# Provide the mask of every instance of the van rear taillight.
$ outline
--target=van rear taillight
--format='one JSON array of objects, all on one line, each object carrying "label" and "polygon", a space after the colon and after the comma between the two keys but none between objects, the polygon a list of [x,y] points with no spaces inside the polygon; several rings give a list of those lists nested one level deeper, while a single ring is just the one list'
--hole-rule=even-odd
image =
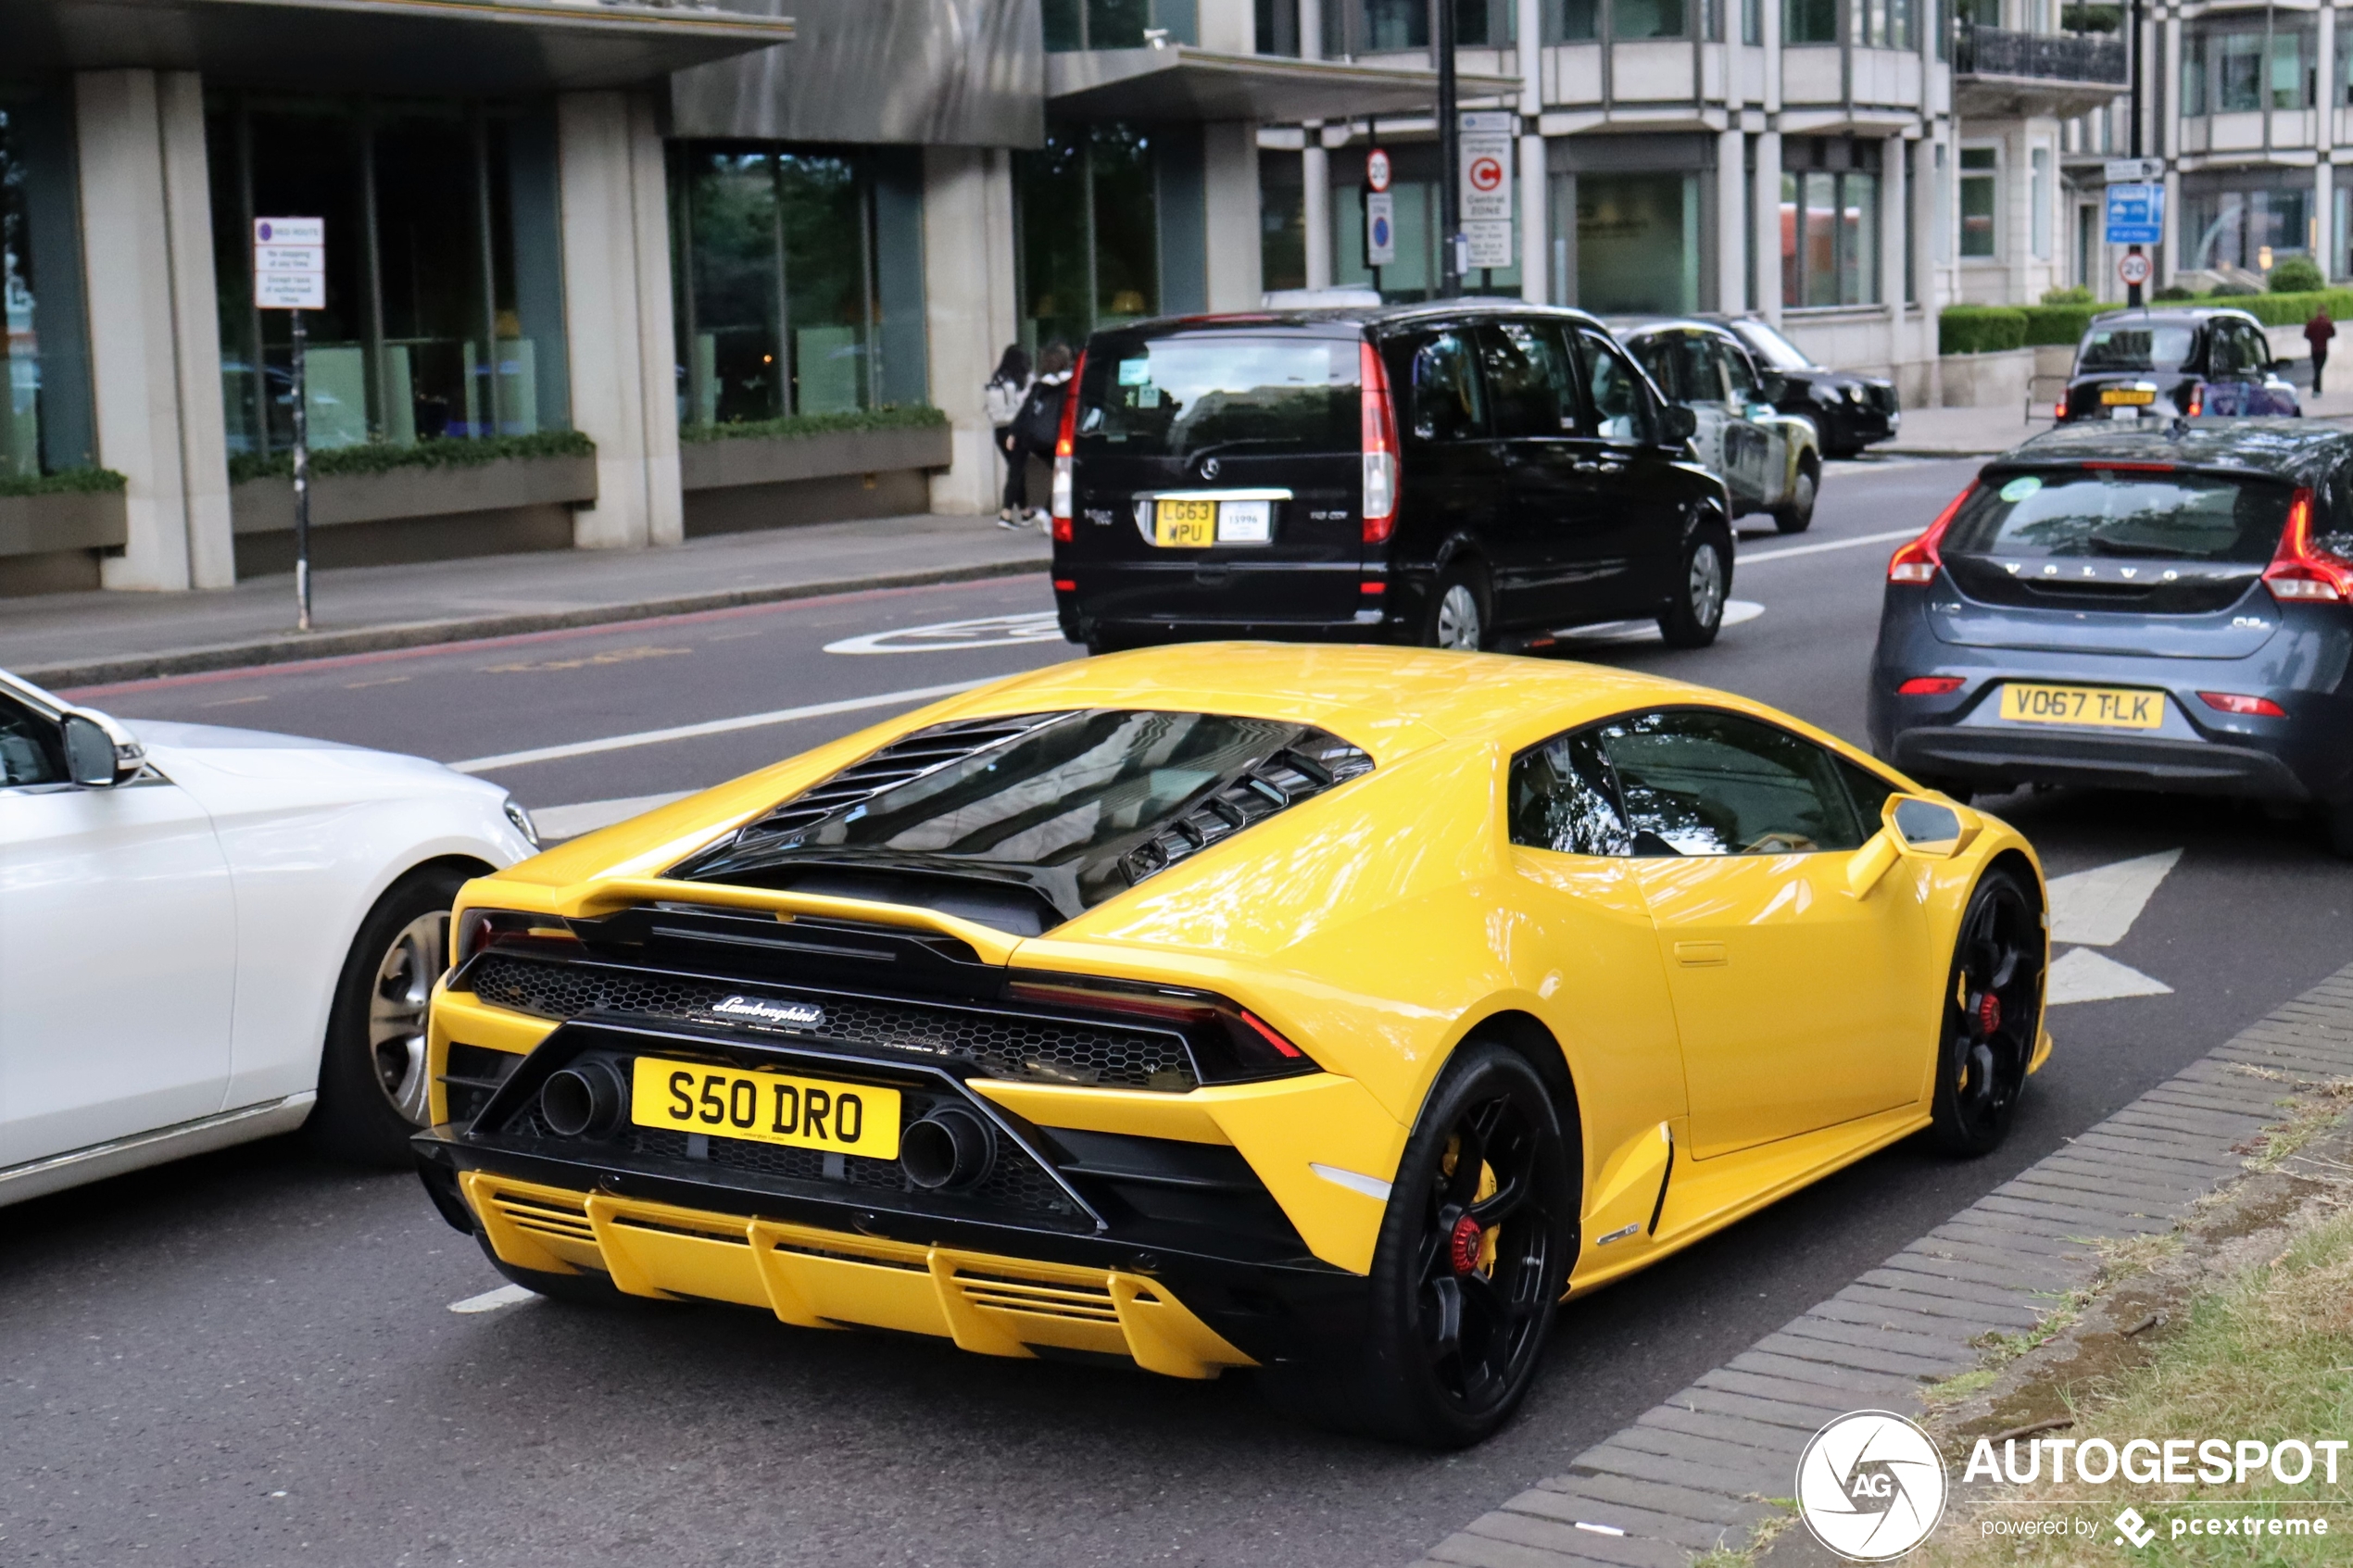
[{"label": "van rear taillight", "polygon": [[1366,340],[1360,345],[1360,400],[1362,415],[1363,487],[1362,501],[1363,542],[1369,545],[1385,543],[1395,530],[1399,481],[1399,445],[1396,421],[1384,364],[1374,344]]},{"label": "van rear taillight", "polygon": [[1051,495],[1051,533],[1054,543],[1069,543],[1073,541],[1074,502],[1074,449],[1076,420],[1087,355],[1083,349],[1078,356],[1066,386],[1053,462]]},{"label": "van rear taillight", "polygon": [[2344,602],[2353,598],[2353,563],[2314,544],[2310,535],[2315,498],[2311,490],[2299,487],[2294,492],[2285,524],[2273,559],[2262,578],[2276,601]]}]

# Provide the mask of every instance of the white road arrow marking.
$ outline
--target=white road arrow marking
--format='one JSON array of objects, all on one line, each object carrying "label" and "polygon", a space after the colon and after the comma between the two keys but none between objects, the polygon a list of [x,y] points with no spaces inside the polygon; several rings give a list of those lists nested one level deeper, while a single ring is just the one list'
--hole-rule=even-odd
[{"label": "white road arrow marking", "polygon": [[451,1303],[447,1310],[455,1313],[471,1314],[486,1312],[540,1298],[536,1293],[518,1285],[510,1284],[494,1290]]},{"label": "white road arrow marking", "polygon": [[2055,960],[2047,974],[2047,1002],[2053,1006],[2136,997],[2170,994],[2173,988],[2088,947],[2074,947]]},{"label": "white road arrow marking", "polygon": [[2108,947],[2122,940],[2168,872],[2179,860],[2183,852],[2178,848],[2054,878],[2048,884],[2051,904],[2051,937],[2054,942]]}]

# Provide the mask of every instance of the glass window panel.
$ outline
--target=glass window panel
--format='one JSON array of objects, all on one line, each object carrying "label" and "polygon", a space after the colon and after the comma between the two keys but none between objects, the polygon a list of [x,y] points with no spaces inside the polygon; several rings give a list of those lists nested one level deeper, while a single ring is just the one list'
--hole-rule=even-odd
[{"label": "glass window panel", "polygon": [[1839,41],[1838,21],[1838,0],[1784,0],[1783,34],[1785,42],[1791,44],[1835,44]]},{"label": "glass window panel", "polygon": [[[370,330],[360,136],[358,118],[338,109],[303,106],[251,114],[253,215],[317,217],[325,220],[327,307],[304,312],[308,349],[333,365],[336,350],[361,347]],[[418,235],[399,218],[386,225],[384,181],[378,175],[379,248],[385,308],[420,298],[426,309],[450,304],[453,322],[481,321],[481,255],[472,245],[472,151],[463,122],[453,114],[440,120],[392,128],[391,142],[399,150],[428,143],[459,176],[458,221],[451,221],[448,169],[440,170],[434,182],[434,234]],[[238,367],[258,384],[273,449],[288,448],[293,438],[294,383],[290,311],[260,311],[261,362]],[[306,408],[313,447],[360,444],[367,439],[371,410],[381,420],[384,409],[350,406],[351,392],[367,396],[364,374],[358,388],[339,383],[332,370],[311,387]],[[447,395],[464,435],[468,365],[459,339],[435,367],[435,388]],[[415,273],[443,258],[457,275],[417,283]],[[412,263],[395,284],[390,268],[396,260]]]},{"label": "glass window panel", "polygon": [[2218,107],[2224,112],[2254,111],[2262,107],[2260,81],[2263,35],[2258,31],[2224,34],[2218,40]]},{"label": "glass window panel", "polygon": [[1084,47],[1083,21],[1085,0],[1040,0],[1043,46],[1047,52],[1065,52],[1080,50]]},{"label": "glass window panel", "polygon": [[1586,403],[1594,422],[1592,433],[1604,441],[1638,442],[1649,440],[1654,434],[1651,395],[1642,383],[1642,375],[1615,343],[1605,342],[1588,331],[1576,334],[1585,374]]},{"label": "glass window panel", "polygon": [[[1263,286],[1268,291],[1305,287],[1304,244],[1305,204],[1301,156],[1288,150],[1259,151],[1262,273]],[[1334,220],[1343,242],[1335,251],[1335,266],[1351,252],[1344,240],[1353,223],[1358,232],[1354,252],[1361,260],[1362,244],[1361,190],[1334,191]]]},{"label": "glass window panel", "polygon": [[1602,750],[1598,731],[1589,730],[1557,737],[1514,759],[1510,776],[1508,808],[1511,836],[1514,844],[1570,854],[1623,856],[1633,853],[1633,837],[1619,805],[1616,782]]},{"label": "glass window panel", "polygon": [[0,331],[5,331],[5,349],[0,349],[0,477],[27,477],[90,465],[94,458],[85,335],[83,329],[73,132],[69,99],[56,92],[37,99],[0,100]]},{"label": "glass window panel", "polygon": [[1425,0],[1363,0],[1363,52],[1426,50],[1429,44],[1428,30],[1429,9]]},{"label": "glass window panel", "polygon": [[1577,182],[1577,299],[1583,307],[1604,313],[1682,313],[1697,308],[1696,175],[1670,174],[1580,175]]},{"label": "glass window panel", "polygon": [[1150,136],[1139,129],[1114,123],[1090,127],[1094,232],[1096,326],[1104,326],[1159,313],[1157,203]]},{"label": "glass window panel", "polygon": [[1916,47],[1913,0],[1887,0],[1888,31],[1884,40],[1885,46],[1902,51],[1909,51]]},{"label": "glass window panel", "polygon": [[1254,0],[1254,40],[1256,53],[1297,57],[1300,54],[1299,0]]},{"label": "glass window panel", "polygon": [[778,154],[777,194],[786,235],[786,307],[792,335],[793,412],[801,414],[845,411],[870,406],[871,244],[865,194],[857,166],[845,157],[785,151]]},{"label": "glass window panel", "polygon": [[1088,238],[1083,218],[1088,202],[1084,130],[1067,126],[1050,126],[1043,148],[1013,154],[1022,244],[1023,338],[1033,351],[1058,341],[1076,348],[1093,328],[1092,279]]},{"label": "glass window panel", "polygon": [[1879,176],[1863,172],[1850,172],[1840,176],[1840,304],[1871,304],[1880,300]]},{"label": "glass window panel", "polygon": [[1763,42],[1763,22],[1765,0],[1741,0],[1742,41],[1744,44],[1761,45]]},{"label": "glass window panel", "polygon": [[1997,158],[1995,148],[1963,148],[1960,155],[1960,254],[1965,258],[1993,257],[1996,255]]},{"label": "glass window panel", "polygon": [[1686,35],[1686,0],[1613,0],[1613,36],[1619,41],[1662,38],[1680,38]]},{"label": "glass window panel", "polygon": [[1488,434],[1481,383],[1471,345],[1464,333],[1443,332],[1430,335],[1416,349],[1411,361],[1409,437],[1416,442],[1429,443],[1478,439]]},{"label": "glass window panel", "polygon": [[2181,71],[2181,92],[2182,114],[2191,117],[2203,116],[2208,112],[2208,40],[2202,33],[2192,32],[2185,39]]},{"label": "glass window panel", "polygon": [[2271,42],[2270,67],[2267,84],[2271,107],[2281,109],[2298,109],[2308,107],[2307,82],[2304,60],[2309,43],[2301,31],[2274,32]]},{"label": "glass window panel", "polygon": [[689,146],[682,159],[691,333],[686,355],[687,386],[684,422],[699,425],[764,420],[788,412],[789,368],[783,360],[778,331],[783,281],[778,272],[778,182],[775,160],[770,153],[732,147]]},{"label": "glass window panel", "polygon": [[2053,150],[2045,145],[2036,145],[2030,150],[2030,238],[2032,253],[2036,259],[2048,259],[2052,254],[2054,191],[2053,186]]},{"label": "glass window panel", "polygon": [[1592,41],[1598,37],[1600,0],[1545,0],[1543,14],[1544,38],[1546,43],[1568,43]]},{"label": "glass window panel", "polygon": [[1479,328],[1479,340],[1485,366],[1486,383],[1493,406],[1495,434],[1503,438],[1547,436],[1556,438],[1574,432],[1578,419],[1572,378],[1564,346],[1553,326],[1539,323],[1504,322]]},{"label": "glass window panel", "polygon": [[1135,48],[1145,46],[1144,31],[1151,24],[1150,0],[1086,0],[1087,46],[1092,49]]},{"label": "glass window panel", "polygon": [[1800,176],[1802,197],[1800,249],[1802,259],[1804,306],[1830,306],[1839,304],[1838,232],[1837,175],[1815,170]]}]

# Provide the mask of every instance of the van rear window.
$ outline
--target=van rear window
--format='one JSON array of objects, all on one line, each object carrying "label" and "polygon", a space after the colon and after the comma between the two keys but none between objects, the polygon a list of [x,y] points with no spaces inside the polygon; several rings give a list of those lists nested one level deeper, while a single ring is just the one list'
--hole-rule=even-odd
[{"label": "van rear window", "polygon": [[1947,553],[2013,558],[2159,558],[2221,563],[2259,564],[2270,560],[2277,549],[2291,498],[2290,487],[2277,483],[2198,473],[2097,470],[2045,470],[2033,472],[1988,475],[1957,516],[1943,544]]},{"label": "van rear window", "polygon": [[1144,341],[1098,340],[1088,355],[1076,427],[1076,447],[1083,453],[1188,459],[1214,451],[1248,455],[1356,452],[1362,421],[1358,404],[1359,350],[1357,341],[1276,336],[1187,336]]}]

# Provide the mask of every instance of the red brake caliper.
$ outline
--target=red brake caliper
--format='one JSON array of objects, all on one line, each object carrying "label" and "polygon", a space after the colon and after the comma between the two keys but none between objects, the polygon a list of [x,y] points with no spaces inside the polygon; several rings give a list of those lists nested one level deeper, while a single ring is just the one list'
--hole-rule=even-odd
[{"label": "red brake caliper", "polygon": [[1479,1264],[1483,1234],[1481,1226],[1466,1212],[1456,1221],[1449,1237],[1449,1260],[1453,1273],[1458,1277],[1466,1276],[1474,1272]]}]

